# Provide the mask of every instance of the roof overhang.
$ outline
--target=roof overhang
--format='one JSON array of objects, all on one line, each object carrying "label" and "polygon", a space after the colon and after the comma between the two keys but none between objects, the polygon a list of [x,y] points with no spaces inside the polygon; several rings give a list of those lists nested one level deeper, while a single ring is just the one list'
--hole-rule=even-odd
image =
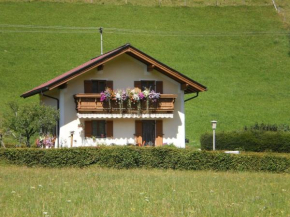
[{"label": "roof overhang", "polygon": [[181,84],[184,88],[184,93],[192,93],[206,91],[206,87],[184,75],[177,71],[162,63],[141,51],[129,44],[127,44],[94,58],[87,62],[77,67],[42,84],[36,87],[31,90],[26,92],[20,96],[24,98],[32,96],[36,94],[52,90],[85,73],[104,64],[109,61],[123,54],[127,54],[136,59],[142,62],[153,69],[154,69],[171,78]]}]

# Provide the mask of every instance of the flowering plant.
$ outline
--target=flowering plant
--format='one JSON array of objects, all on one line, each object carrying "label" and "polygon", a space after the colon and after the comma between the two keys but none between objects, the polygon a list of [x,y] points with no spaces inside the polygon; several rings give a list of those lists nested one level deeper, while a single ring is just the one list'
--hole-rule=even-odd
[{"label": "flowering plant", "polygon": [[149,96],[150,90],[151,89],[145,88],[146,89],[142,92],[145,98],[147,98]]},{"label": "flowering plant", "polygon": [[128,97],[128,96],[125,90],[122,90],[118,89],[118,90],[114,92],[115,99],[119,102],[126,101]]},{"label": "flowering plant", "polygon": [[149,99],[150,89],[146,88],[144,88],[146,89],[142,92],[144,96],[144,98],[146,101],[146,109],[148,113],[149,110]]},{"label": "flowering plant", "polygon": [[116,100],[116,101],[119,105],[120,113],[122,113],[123,107],[123,102],[127,100],[128,96],[125,90],[122,90],[118,89],[118,90],[114,92],[114,96]]},{"label": "flowering plant", "polygon": [[138,102],[144,98],[144,95],[137,89],[132,89],[130,92],[130,93],[129,97],[132,102],[134,103]]},{"label": "flowering plant", "polygon": [[113,96],[114,91],[113,93],[112,89],[108,88],[106,88],[106,90],[102,92],[101,91],[101,96],[100,100],[101,102],[105,101],[109,101]]},{"label": "flowering plant", "polygon": [[160,97],[160,93],[156,93],[154,90],[150,90],[152,91],[149,93],[149,98],[152,102],[156,102]]},{"label": "flowering plant", "polygon": [[156,102],[160,97],[160,93],[156,93],[153,89],[151,92],[149,88],[145,88],[145,90],[141,91],[141,90],[137,88],[132,88],[134,89],[127,88],[126,90],[118,89],[115,91],[109,88],[105,88],[107,89],[101,93],[100,101],[103,102],[105,101],[109,103],[109,108],[111,108],[111,99],[114,99],[119,104],[120,112],[121,113],[122,113],[123,107],[123,102],[127,102],[127,106],[129,111],[130,112],[132,104],[137,104],[137,109],[139,113],[141,109],[141,101],[146,101],[146,107],[147,111],[149,110],[149,106],[150,102]]},{"label": "flowering plant", "polygon": [[141,100],[145,99],[144,98],[144,94],[138,89],[135,88],[131,90],[129,89],[127,89],[128,97],[129,97],[128,104],[129,109],[131,109],[131,102],[133,102],[133,104],[137,103],[137,108],[138,114],[141,110]]},{"label": "flowering plant", "polygon": [[48,147],[50,148],[54,146],[54,139],[55,141],[54,137],[50,136],[51,135],[48,135],[44,136],[40,136],[36,141],[36,143],[37,147],[42,148]]}]

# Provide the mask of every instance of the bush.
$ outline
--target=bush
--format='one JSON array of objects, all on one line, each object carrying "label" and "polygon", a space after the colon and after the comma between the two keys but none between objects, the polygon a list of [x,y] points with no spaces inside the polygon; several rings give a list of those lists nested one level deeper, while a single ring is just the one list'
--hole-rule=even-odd
[{"label": "bush", "polygon": [[[216,150],[240,150],[256,152],[263,152],[268,151],[277,152],[281,152],[290,153],[290,133],[275,132],[267,131],[243,131],[241,132],[224,132],[216,134]],[[201,136],[201,146],[202,150],[212,150],[212,134],[205,134]]]},{"label": "bush", "polygon": [[264,131],[281,132],[290,132],[290,126],[286,124],[276,125],[278,124],[268,124],[260,123],[262,124],[257,123],[256,124],[248,127],[249,126],[245,126],[244,129],[245,131],[249,130],[254,131]]},{"label": "bush", "polygon": [[12,164],[31,166],[56,167],[69,167],[67,166],[83,167],[95,164],[104,167],[109,167],[121,169],[136,168],[152,168],[167,169],[190,170],[205,170],[226,171],[230,170],[237,171],[256,171],[285,172],[290,173],[290,156],[286,155],[269,153],[257,153],[234,155],[227,154],[220,152],[216,152],[196,151],[192,150],[167,147],[150,147],[146,148],[136,147],[120,147],[117,146],[113,147],[83,148],[57,149],[35,149],[31,148],[19,149],[0,149],[0,161]]}]

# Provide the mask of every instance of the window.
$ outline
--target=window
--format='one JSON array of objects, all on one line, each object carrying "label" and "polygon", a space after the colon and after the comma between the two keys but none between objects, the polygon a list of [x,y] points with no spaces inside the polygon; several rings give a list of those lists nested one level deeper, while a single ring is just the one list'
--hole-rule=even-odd
[{"label": "window", "polygon": [[96,137],[97,138],[105,138],[106,136],[106,124],[105,120],[99,120],[97,121],[92,121],[92,136]]},{"label": "window", "polygon": [[154,90],[155,92],[163,94],[163,81],[158,81],[146,80],[143,80],[139,81],[134,81],[134,87],[141,89],[142,91],[146,88],[150,88],[150,90]]},{"label": "window", "polygon": [[91,137],[93,136],[97,138],[112,138],[113,136],[113,121],[107,120],[93,120],[89,121],[85,121],[85,137]]},{"label": "window", "polygon": [[144,91],[146,87],[147,88],[151,90],[154,90],[155,92],[155,81],[151,81],[143,80],[141,82],[141,90]]},{"label": "window", "polygon": [[103,80],[85,80],[84,83],[84,92],[87,93],[102,93],[100,92],[105,91],[106,87],[113,89],[113,81]]},{"label": "window", "polygon": [[106,81],[104,80],[92,80],[92,93],[99,93],[103,91],[105,91],[106,85]]}]

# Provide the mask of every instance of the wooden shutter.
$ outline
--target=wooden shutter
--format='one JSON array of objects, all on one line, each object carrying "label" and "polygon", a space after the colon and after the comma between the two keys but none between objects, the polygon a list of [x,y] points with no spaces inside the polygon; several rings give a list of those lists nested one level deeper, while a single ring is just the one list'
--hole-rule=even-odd
[{"label": "wooden shutter", "polygon": [[142,146],[142,121],[140,120],[136,120],[135,123],[135,137],[136,145],[141,146]]},{"label": "wooden shutter", "polygon": [[141,90],[142,89],[141,85],[141,81],[134,81],[134,86],[135,88],[139,88]]},{"label": "wooden shutter", "polygon": [[107,87],[113,90],[113,81],[109,80],[107,81],[106,82],[106,87]]},{"label": "wooden shutter", "polygon": [[91,137],[92,135],[92,121],[85,121],[85,137]]},{"label": "wooden shutter", "polygon": [[156,120],[156,135],[155,142],[155,146],[162,146],[163,144],[163,124],[162,120]]},{"label": "wooden shutter", "polygon": [[84,93],[92,93],[92,81],[90,80],[85,80],[84,83]]},{"label": "wooden shutter", "polygon": [[113,121],[106,121],[106,137],[109,138],[113,137]]},{"label": "wooden shutter", "polygon": [[163,81],[156,81],[156,93],[164,94],[163,93]]}]

